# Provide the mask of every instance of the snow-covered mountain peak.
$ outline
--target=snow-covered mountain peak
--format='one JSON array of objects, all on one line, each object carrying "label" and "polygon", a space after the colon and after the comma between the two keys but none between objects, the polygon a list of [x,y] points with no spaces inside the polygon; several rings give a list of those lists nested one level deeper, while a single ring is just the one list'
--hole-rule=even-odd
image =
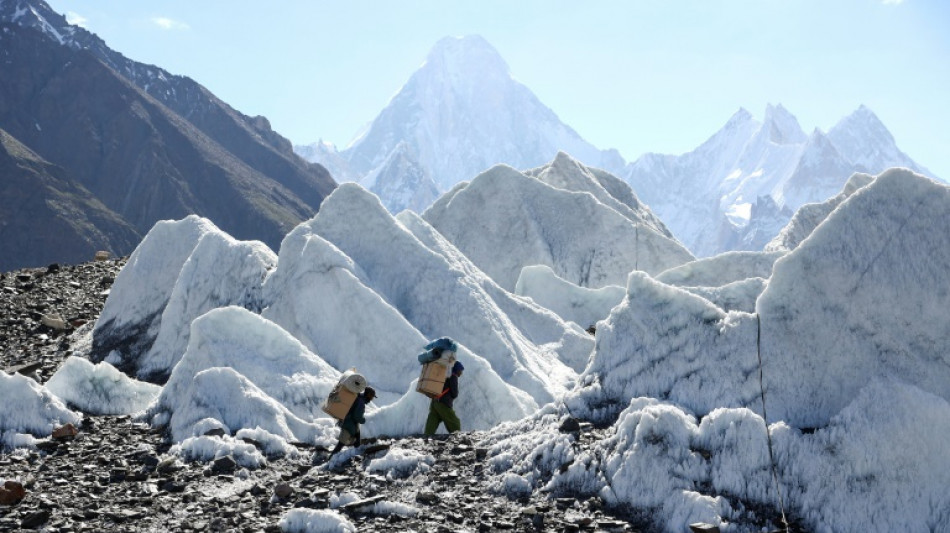
[{"label": "snow-covered mountain peak", "polygon": [[748,110],[741,106],[729,119],[722,129],[733,129],[743,124],[754,120],[753,115]]},{"label": "snow-covered mountain peak", "polygon": [[498,105],[504,98],[504,93],[511,90],[509,86],[518,85],[510,75],[509,68],[498,52],[483,38],[476,35],[461,37],[447,37],[440,40],[429,53],[425,62],[414,74],[403,90],[407,89],[428,99],[435,108],[443,108],[460,104],[470,106],[478,106],[480,101],[487,100],[489,105]]},{"label": "snow-covered mountain peak", "polygon": [[816,127],[807,137],[804,142],[805,148],[803,151],[803,157],[807,157],[809,150],[814,151],[814,147],[821,147],[830,146],[831,149],[835,149],[831,140],[826,133],[819,128]]},{"label": "snow-covered mountain peak", "polygon": [[683,156],[692,159],[703,159],[710,158],[719,159],[723,165],[732,166],[742,149],[753,135],[761,128],[761,123],[755,120],[752,114],[743,107],[736,111],[723,126],[694,151]]},{"label": "snow-covered mountain peak", "polygon": [[898,148],[892,135],[876,115],[867,106],[861,105],[857,110],[841,120],[829,131],[828,136],[840,152],[855,165],[855,170],[873,173],[879,172],[891,167],[904,167],[932,177],[932,173],[917,164]]},{"label": "snow-covered mountain peak", "polygon": [[842,119],[831,129],[830,134],[833,136],[856,135],[860,133],[869,141],[874,142],[880,142],[888,144],[895,144],[895,140],[889,131],[872,110],[862,104],[858,109]]},{"label": "snow-covered mountain peak", "polygon": [[369,173],[359,182],[365,187],[378,196],[391,213],[398,213],[406,209],[420,212],[439,196],[439,190],[426,168],[420,165],[413,146],[404,141],[398,144],[389,155],[385,162]]},{"label": "snow-covered mountain peak", "polygon": [[30,27],[38,30],[61,44],[71,44],[73,34],[77,27],[70,25],[65,17],[54,11],[45,2],[30,0],[2,0],[0,4],[0,20],[5,20],[26,27]]},{"label": "snow-covered mountain peak", "polygon": [[485,73],[496,74],[501,73],[507,75],[509,67],[497,51],[482,37],[478,35],[470,35],[459,37],[446,37],[439,40],[428,54],[424,67],[434,68],[452,74],[467,72],[480,74]]},{"label": "snow-covered mountain peak", "polygon": [[806,141],[806,136],[795,116],[793,115],[780,104],[776,105],[768,104],[766,108],[762,129],[768,133],[768,139],[777,144],[796,144]]},{"label": "snow-covered mountain peak", "polygon": [[[443,38],[437,43],[426,60],[376,118],[366,132],[341,154],[359,182],[369,175],[386,176],[386,190],[376,187],[371,190],[380,195],[386,207],[423,209],[413,203],[426,201],[434,184],[437,193],[445,192],[461,181],[470,179],[499,162],[521,169],[535,167],[549,160],[559,151],[567,152],[588,165],[617,171],[624,164],[616,152],[603,152],[585,141],[566,125],[527,88],[512,77],[507,65],[495,49],[480,36]],[[403,151],[409,158],[392,159],[392,153]],[[407,164],[394,165],[397,160]]]},{"label": "snow-covered mountain peak", "polygon": [[[768,241],[770,228],[783,226],[782,213],[790,214],[802,204],[819,202],[838,193],[847,177],[856,172],[879,172],[898,165],[928,174],[895,147],[894,140],[869,108],[862,106],[827,133],[817,128],[807,135],[795,117],[781,105],[769,104],[762,122],[756,121],[747,110],[740,108],[724,126],[694,151],[678,156],[645,155],[630,165],[623,177],[678,238],[700,257],[727,250],[757,249]],[[778,210],[765,223],[751,221],[752,206],[768,195]],[[762,201],[760,207],[771,204]]]}]

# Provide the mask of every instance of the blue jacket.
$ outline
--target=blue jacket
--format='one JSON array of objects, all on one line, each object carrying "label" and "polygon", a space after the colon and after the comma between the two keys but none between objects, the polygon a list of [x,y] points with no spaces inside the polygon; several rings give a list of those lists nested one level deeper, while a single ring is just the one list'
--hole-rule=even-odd
[{"label": "blue jacket", "polygon": [[354,402],[341,424],[341,427],[346,430],[352,435],[354,435],[359,432],[359,425],[365,423],[365,417],[364,419],[366,401],[363,394],[358,394]]}]

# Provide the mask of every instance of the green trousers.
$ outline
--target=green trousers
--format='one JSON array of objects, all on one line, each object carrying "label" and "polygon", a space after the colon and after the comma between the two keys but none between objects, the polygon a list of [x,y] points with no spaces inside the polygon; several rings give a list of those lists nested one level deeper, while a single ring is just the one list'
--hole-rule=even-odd
[{"label": "green trousers", "polygon": [[450,433],[458,432],[461,428],[461,424],[460,420],[453,409],[438,401],[432,400],[430,403],[430,407],[424,430],[425,435],[434,435],[440,424],[444,423],[446,430]]}]

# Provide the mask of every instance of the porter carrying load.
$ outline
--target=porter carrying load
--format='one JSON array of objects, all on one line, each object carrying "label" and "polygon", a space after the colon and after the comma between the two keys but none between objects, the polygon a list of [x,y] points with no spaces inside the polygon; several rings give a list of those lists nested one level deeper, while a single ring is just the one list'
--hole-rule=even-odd
[{"label": "porter carrying load", "polygon": [[426,345],[423,353],[418,356],[419,362],[423,364],[420,376],[417,385],[417,391],[431,398],[436,397],[442,393],[444,384],[450,369],[456,360],[457,343],[448,337],[444,337],[435,340]]}]

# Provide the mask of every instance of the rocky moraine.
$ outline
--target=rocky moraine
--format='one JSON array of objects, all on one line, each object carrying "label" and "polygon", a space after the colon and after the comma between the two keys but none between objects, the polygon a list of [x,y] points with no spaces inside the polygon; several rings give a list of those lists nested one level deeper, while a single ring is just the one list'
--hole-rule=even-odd
[{"label": "rocky moraine", "polygon": [[[226,457],[210,463],[184,462],[168,453],[172,445],[163,431],[130,416],[98,416],[85,414],[81,425],[61,436],[40,438],[36,447],[0,451],[0,480],[11,481],[9,487],[22,487],[22,492],[6,490],[0,494],[0,531],[37,530],[50,532],[135,531],[280,531],[280,521],[292,508],[333,509],[362,531],[638,531],[636,522],[606,510],[599,498],[540,493],[510,496],[489,490],[488,448],[483,444],[484,433],[468,432],[428,439],[418,436],[370,439],[328,461],[326,448],[297,442],[298,455],[270,459],[265,467],[248,471]],[[87,337],[125,260],[110,259],[74,265],[55,265],[0,274],[0,366],[8,373],[18,372],[44,384]],[[370,461],[395,447],[436,458],[430,468],[401,475],[379,475],[366,468]],[[561,430],[572,434],[579,450],[595,441],[599,432],[586,424],[566,424]]]}]

